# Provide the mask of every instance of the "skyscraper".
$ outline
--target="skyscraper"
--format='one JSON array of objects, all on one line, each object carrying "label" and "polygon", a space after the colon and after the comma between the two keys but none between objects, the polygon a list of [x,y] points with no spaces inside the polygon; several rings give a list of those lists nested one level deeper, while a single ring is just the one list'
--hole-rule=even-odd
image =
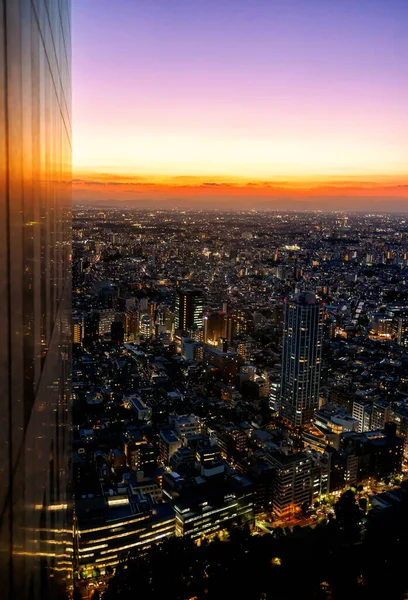
[{"label": "skyscraper", "polygon": [[188,330],[194,327],[202,327],[203,309],[203,294],[201,290],[189,289],[185,289],[183,290],[177,290],[176,296],[175,315],[175,325],[176,329]]},{"label": "skyscraper", "polygon": [[67,489],[70,446],[69,385],[71,335],[70,309],[71,293],[71,66],[70,0],[0,0],[0,308],[0,442],[2,450],[0,464],[0,595],[2,599],[23,599],[58,598],[64,591],[64,579],[71,569]]},{"label": "skyscraper", "polygon": [[295,299],[285,299],[284,308],[283,348],[282,361],[280,402],[281,416],[292,425],[299,426],[303,425],[310,421],[318,405],[321,370],[321,361],[323,326],[324,305],[316,299],[314,294],[306,292],[298,295]]}]

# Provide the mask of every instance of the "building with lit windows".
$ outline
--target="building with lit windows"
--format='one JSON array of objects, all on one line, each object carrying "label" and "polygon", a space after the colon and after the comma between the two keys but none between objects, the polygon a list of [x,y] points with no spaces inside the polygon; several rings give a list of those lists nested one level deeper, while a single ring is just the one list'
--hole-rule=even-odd
[{"label": "building with lit windows", "polygon": [[371,431],[363,433],[351,432],[342,433],[340,443],[340,449],[355,454],[358,459],[358,481],[364,481],[371,477],[378,480],[401,472],[401,466],[403,457],[404,443],[403,439],[395,434],[397,429],[395,422],[388,422],[383,430]]},{"label": "building with lit windows", "polygon": [[347,451],[341,450],[337,451],[333,448],[329,448],[328,451],[330,455],[330,465],[329,488],[330,492],[342,490],[346,487],[357,485],[358,481],[359,464],[359,460],[356,454],[350,449]]},{"label": "building with lit windows", "polygon": [[210,485],[201,478],[199,483],[194,487],[178,494],[173,502],[176,518],[176,535],[185,536],[192,539],[208,535],[225,528],[230,524],[242,525],[246,523],[252,526],[254,518],[254,499],[252,482],[240,476],[236,476],[233,480],[219,482],[215,485]]},{"label": "building with lit windows", "polygon": [[357,427],[357,431],[360,433],[368,431],[372,429],[371,425],[372,409],[372,403],[364,400],[365,399],[357,399],[353,401],[352,416],[358,423]]},{"label": "building with lit windows", "polygon": [[391,421],[391,407],[389,403],[381,400],[377,400],[373,402],[371,414],[371,430],[380,430],[384,429],[386,423]]},{"label": "building with lit windows", "polygon": [[85,327],[83,315],[73,315],[72,319],[73,325],[73,343],[76,344],[81,344],[84,337],[85,331]]},{"label": "building with lit windows", "polygon": [[175,514],[173,508],[168,504],[158,503],[151,506],[146,502],[136,502],[126,494],[88,499],[77,502],[78,519],[75,534],[74,553],[75,575],[76,579],[91,579],[111,573],[125,554],[131,550],[144,549],[175,535]]},{"label": "building with lit windows", "polygon": [[124,444],[124,451],[126,458],[126,465],[135,471],[150,471],[156,468],[156,453],[153,445],[142,439],[133,439]]},{"label": "building with lit windows", "polygon": [[293,426],[300,426],[310,422],[315,411],[318,407],[321,371],[324,304],[318,301],[314,294],[306,292],[298,295],[295,299],[285,299],[284,314],[283,346],[280,399],[280,408],[282,417]]},{"label": "building with lit windows", "polygon": [[125,314],[125,334],[127,340],[131,341],[135,340],[135,339],[139,332],[139,312],[136,310],[128,310]]},{"label": "building with lit windows", "polygon": [[100,337],[111,333],[111,326],[115,319],[115,311],[108,309],[104,310],[99,310],[99,325],[98,329]]},{"label": "building with lit windows", "polygon": [[179,289],[176,293],[175,316],[175,329],[188,330],[194,327],[198,328],[202,327],[203,313],[203,294],[202,290],[188,289],[181,290]]},{"label": "building with lit windows", "polygon": [[188,415],[176,416],[173,423],[174,429],[178,436],[182,439],[187,439],[191,437],[195,436],[199,434],[201,430],[201,422],[199,417],[195,415],[192,414]]},{"label": "building with lit windows", "polygon": [[392,332],[393,336],[397,343],[403,346],[408,346],[408,306],[404,305],[389,305],[386,309],[386,314],[392,318]]},{"label": "building with lit windows", "polygon": [[272,452],[268,455],[268,459],[276,471],[275,474],[272,507],[274,513],[280,518],[294,513],[300,510],[302,504],[310,502],[312,485],[312,459],[304,453],[301,452],[287,455],[282,452]]},{"label": "building with lit windows", "polygon": [[152,411],[151,407],[146,404],[137,394],[131,394],[129,395],[125,395],[123,400],[125,406],[130,408],[134,413],[139,421],[149,421],[152,416]]},{"label": "building with lit windows", "polygon": [[280,387],[281,383],[279,377],[275,377],[270,379],[269,398],[269,403],[270,409],[276,412],[279,412],[280,402]]},{"label": "building with lit windows", "polygon": [[311,460],[311,482],[310,501],[312,505],[315,501],[319,501],[321,497],[328,494],[330,486],[330,459],[331,457],[330,452],[326,452],[322,453],[314,450],[306,449],[305,453]]},{"label": "building with lit windows", "polygon": [[52,1],[0,0],[0,305],[2,313],[0,321],[0,443],[2,451],[0,465],[0,575],[2,600],[58,598],[65,596],[66,580],[72,573],[72,541],[68,489],[71,432],[70,425],[70,360],[72,336],[71,311],[71,179],[71,4],[69,0]]},{"label": "building with lit windows", "polygon": [[139,329],[140,334],[145,338],[150,338],[152,334],[152,320],[150,314],[146,313],[145,313],[140,316]]},{"label": "building with lit windows", "polygon": [[391,338],[393,331],[393,318],[384,313],[375,313],[370,323],[369,330],[370,335],[374,337],[385,338]]},{"label": "building with lit windows", "polygon": [[398,402],[400,403],[395,403],[391,411],[390,420],[396,424],[396,431],[397,435],[403,439],[404,457],[406,459],[408,459],[408,405],[403,402]]}]

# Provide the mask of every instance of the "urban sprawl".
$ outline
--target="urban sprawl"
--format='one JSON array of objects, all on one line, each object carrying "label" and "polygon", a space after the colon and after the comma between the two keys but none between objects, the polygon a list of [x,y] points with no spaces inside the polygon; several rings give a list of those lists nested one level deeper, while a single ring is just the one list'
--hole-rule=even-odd
[{"label": "urban sprawl", "polygon": [[73,455],[75,506],[73,555],[76,579],[85,582],[110,578],[123,556],[174,536],[196,540],[227,537],[233,528],[245,527],[258,536],[271,534],[275,528],[312,527],[333,517],[335,501],[350,488],[362,502],[364,521],[400,502],[408,452],[408,217],[384,214],[185,211],[137,211],[132,209],[77,207],[73,228]]}]

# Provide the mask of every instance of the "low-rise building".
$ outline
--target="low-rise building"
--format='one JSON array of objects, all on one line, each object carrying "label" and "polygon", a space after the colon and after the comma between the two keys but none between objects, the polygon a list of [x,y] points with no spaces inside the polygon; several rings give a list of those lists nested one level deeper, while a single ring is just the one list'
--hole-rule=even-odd
[{"label": "low-rise building", "polygon": [[137,419],[141,421],[149,421],[152,417],[152,409],[142,400],[140,396],[135,394],[124,396],[124,404],[133,410],[136,415]]},{"label": "low-rise building", "polygon": [[168,504],[157,504],[151,507],[146,503],[139,503],[132,501],[126,494],[81,500],[76,502],[77,522],[74,540],[74,566],[76,578],[85,579],[105,574],[108,567],[115,568],[122,557],[130,550],[140,548],[146,548],[167,538],[172,537],[175,533],[175,514],[173,508]]},{"label": "low-rise building", "polygon": [[180,493],[173,503],[176,515],[176,534],[194,539],[223,529],[229,524],[241,525],[246,524],[253,525],[254,515],[253,483],[242,477],[236,476],[232,479],[212,485],[207,483],[203,478],[199,478],[195,486]]},{"label": "low-rise building", "polygon": [[176,416],[174,420],[174,429],[178,436],[183,439],[191,437],[199,434],[201,430],[201,423],[200,418],[195,415],[191,415],[180,416]]}]

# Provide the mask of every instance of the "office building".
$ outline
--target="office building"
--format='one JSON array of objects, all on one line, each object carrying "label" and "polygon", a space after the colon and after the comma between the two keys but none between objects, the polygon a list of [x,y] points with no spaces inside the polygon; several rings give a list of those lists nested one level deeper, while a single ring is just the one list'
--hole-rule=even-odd
[{"label": "office building", "polygon": [[392,331],[393,337],[397,342],[399,344],[403,346],[408,346],[408,306],[404,305],[389,305],[386,309],[387,315],[392,318]]},{"label": "office building", "polygon": [[203,294],[201,290],[188,289],[182,290],[178,289],[176,293],[175,316],[175,325],[176,329],[187,330],[194,327],[198,328],[202,327],[203,309]]},{"label": "office building", "polygon": [[153,471],[156,467],[156,454],[154,446],[142,439],[132,440],[126,443],[124,450],[126,457],[126,463],[133,471]]},{"label": "office building", "polygon": [[405,403],[401,402],[396,404],[392,409],[391,413],[390,420],[396,424],[396,432],[398,436],[402,438],[403,442],[403,449],[404,457],[407,461],[408,457],[408,407]]},{"label": "office building", "polygon": [[89,498],[77,502],[78,519],[78,526],[75,532],[75,551],[74,555],[75,571],[75,578],[80,580],[95,579],[113,572],[118,563],[131,550],[149,548],[153,543],[157,543],[175,535],[175,514],[173,508],[167,504],[153,503],[127,493]]},{"label": "office building", "polygon": [[151,316],[147,313],[143,313],[140,317],[139,327],[139,331],[141,335],[145,338],[150,338],[152,334],[152,321]]},{"label": "office building", "polygon": [[280,398],[280,378],[275,377],[270,379],[269,400],[269,405],[271,409],[275,412],[279,412]]},{"label": "office building", "polygon": [[284,309],[283,349],[281,379],[281,415],[286,421],[295,426],[301,426],[309,422],[318,406],[320,381],[324,308],[323,304],[317,300],[314,294],[308,293],[301,293],[294,299],[286,299]]},{"label": "office building", "polygon": [[372,406],[371,419],[371,429],[376,430],[383,430],[387,422],[391,421],[391,407],[388,402],[379,400],[375,400]]},{"label": "office building", "polygon": [[358,481],[359,465],[359,458],[353,451],[351,448],[347,451],[339,449],[337,452],[334,448],[329,448],[328,452],[330,455],[330,477],[329,492],[343,490],[345,487],[357,485]]},{"label": "office building", "polygon": [[85,325],[83,315],[77,315],[72,315],[73,335],[73,340],[72,340],[74,344],[81,344],[85,334]]},{"label": "office building", "polygon": [[71,573],[70,540],[67,485],[70,448],[70,398],[71,300],[71,36],[70,30],[71,12],[69,0],[54,1],[0,0],[0,305],[2,312],[0,323],[0,442],[1,446],[0,527],[0,575],[2,600],[58,598],[64,593],[67,576]]},{"label": "office building", "polygon": [[303,503],[309,503],[311,498],[312,470],[312,458],[301,452],[295,454],[287,455],[282,452],[272,452],[267,456],[271,464],[276,470],[275,475],[272,508],[274,512],[279,518],[299,511]]},{"label": "office building", "polygon": [[269,511],[272,509],[272,504],[276,470],[264,456],[256,456],[256,455],[249,460],[252,460],[247,470],[244,466],[243,472],[247,471],[250,478],[254,483],[254,511],[256,516]]},{"label": "office building", "polygon": [[229,524],[243,525],[245,524],[252,525],[254,520],[254,503],[253,484],[248,479],[238,476],[228,481],[218,481],[213,485],[207,482],[201,477],[198,484],[190,488],[183,489],[181,484],[173,499],[171,492],[166,492],[174,507],[176,519],[176,535],[183,536],[193,539],[225,529]]},{"label": "office building", "polygon": [[352,432],[342,433],[340,441],[340,449],[353,454],[358,457],[358,481],[364,481],[370,478],[378,480],[401,472],[401,467],[403,456],[404,444],[404,440],[396,435],[397,428],[395,423],[391,422],[386,424],[384,430],[378,431],[371,431],[363,433]]},{"label": "office building", "polygon": [[206,346],[204,350],[204,361],[208,363],[212,367],[219,370],[222,381],[227,384],[233,384],[235,381],[242,361],[238,355],[234,352],[223,352],[211,346]]},{"label": "office building", "polygon": [[115,311],[108,309],[99,311],[99,336],[103,336],[111,333],[111,328],[112,324],[115,320]]},{"label": "office building", "polygon": [[132,309],[125,312],[125,335],[128,341],[133,341],[139,333],[139,314],[137,310]]},{"label": "office building", "polygon": [[356,399],[353,403],[352,413],[352,417],[357,420],[358,424],[357,427],[357,431],[361,433],[368,431],[372,429],[371,425],[372,413],[372,403],[366,401],[362,399]]}]

